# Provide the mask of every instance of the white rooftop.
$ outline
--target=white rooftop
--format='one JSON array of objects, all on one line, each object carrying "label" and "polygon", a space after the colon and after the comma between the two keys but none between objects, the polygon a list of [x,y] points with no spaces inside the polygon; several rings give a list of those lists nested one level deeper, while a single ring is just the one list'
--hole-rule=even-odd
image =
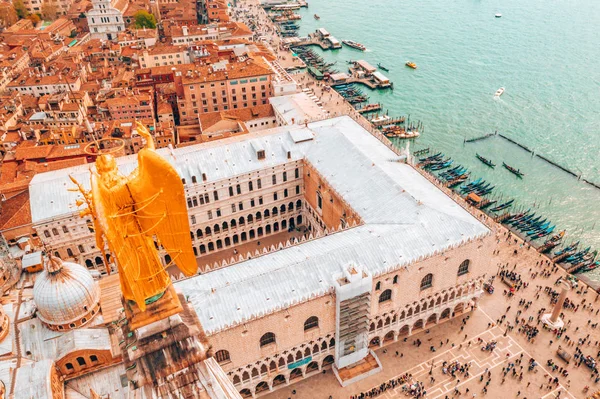
[{"label": "white rooftop", "polygon": [[[332,276],[349,263],[355,263],[367,268],[373,277],[411,264],[416,261],[489,234],[487,228],[408,165],[399,161],[398,156],[349,117],[345,116],[301,126],[286,126],[228,139],[195,145],[174,150],[175,161],[167,149],[159,150],[177,169],[182,177],[189,181],[192,174],[206,173],[209,182],[288,162],[287,151],[291,153],[291,160],[307,159],[364,221],[363,225],[307,242],[176,283],[176,287],[189,297],[208,335],[226,328],[329,292],[333,286]],[[77,196],[66,190],[73,185],[67,180],[70,173],[88,186],[89,175],[85,166],[36,175],[30,185],[32,215],[33,223],[69,212]],[[119,168],[126,174],[135,167],[135,155],[118,159]],[[256,148],[264,148],[266,159],[257,161]]]},{"label": "white rooftop", "polygon": [[323,118],[328,114],[305,92],[298,93],[284,96],[271,97],[269,100],[275,111],[277,113],[283,118],[288,125],[303,123],[307,120],[311,120]]},{"label": "white rooftop", "polygon": [[377,72],[373,72],[373,76],[379,81],[383,83],[388,82],[389,82],[389,79],[384,75],[380,72],[376,71]]},{"label": "white rooftop", "polygon": [[25,254],[22,258],[22,268],[24,269],[28,267],[40,265],[42,264],[42,251],[38,251],[33,253]]},{"label": "white rooftop", "polygon": [[424,178],[410,166],[397,161],[399,157],[347,116],[307,125],[316,138],[303,147],[304,156],[363,219],[363,225],[223,268],[176,283],[176,287],[189,297],[208,335],[227,328],[330,292],[333,288],[333,276],[349,263],[355,263],[367,268],[373,277],[407,266],[416,261],[488,234],[487,228]]}]

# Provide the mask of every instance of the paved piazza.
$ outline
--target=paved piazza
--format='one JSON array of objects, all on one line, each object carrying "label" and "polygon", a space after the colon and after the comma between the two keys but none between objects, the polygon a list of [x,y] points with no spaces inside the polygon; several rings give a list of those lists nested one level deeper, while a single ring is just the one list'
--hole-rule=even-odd
[{"label": "paved piazza", "polygon": [[[550,331],[544,330],[537,322],[538,311],[542,308],[551,309],[550,298],[544,291],[544,286],[560,290],[554,283],[564,272],[560,269],[553,272],[549,266],[536,263],[547,259],[513,240],[508,244],[503,229],[499,234],[501,249],[493,261],[499,268],[508,263],[508,270],[515,270],[529,286],[519,291],[511,299],[502,293],[507,287],[496,277],[494,295],[484,294],[477,309],[435,326],[430,329],[385,345],[375,351],[383,366],[384,371],[344,388],[340,387],[331,370],[279,389],[266,396],[270,399],[283,398],[307,399],[348,398],[364,393],[406,373],[412,374],[413,380],[424,383],[427,398],[447,398],[458,397],[455,388],[461,392],[461,397],[520,398],[532,399],[565,398],[573,399],[585,398],[600,390],[600,384],[591,379],[591,371],[583,362],[579,367],[573,358],[569,366],[555,354],[559,345],[573,356],[579,340],[589,335],[588,341],[578,347],[586,354],[596,358],[599,351],[600,329],[590,327],[600,319],[596,312],[600,307],[597,293],[581,284],[569,293],[568,298],[580,306],[577,311],[565,310],[565,322],[572,321],[565,334],[559,339]],[[541,330],[533,342],[528,342],[525,335],[519,332],[515,320],[518,311],[522,312],[518,319],[533,317],[532,324]],[[457,372],[456,378],[442,372],[443,361],[470,364],[469,377]],[[389,388],[375,397],[388,398],[403,398],[411,396],[402,390],[403,383],[393,388]],[[517,377],[508,372],[503,384],[503,369],[522,357],[522,364],[516,364]],[[493,353],[481,349],[484,344],[493,340],[498,342]],[[532,372],[527,371],[531,357],[539,364]],[[520,298],[533,303],[528,309],[519,305]],[[551,359],[559,368],[554,372],[546,365]],[[549,378],[559,377],[559,385],[549,384]],[[487,374],[491,372],[491,379],[487,387],[487,395],[482,391],[488,382]],[[505,313],[507,319],[500,325],[495,324]],[[561,367],[569,371],[566,378],[560,374]],[[507,332],[506,325],[507,321],[515,328]],[[569,336],[574,345],[565,341],[565,336]],[[413,343],[418,339],[423,343],[418,347]],[[585,385],[590,387],[587,393],[583,392]],[[583,299],[586,305],[591,304],[590,308],[584,309]],[[461,331],[463,320],[469,317]],[[522,365],[523,379],[519,380]],[[483,373],[487,376],[480,382]],[[548,271],[547,277],[541,274]]]}]

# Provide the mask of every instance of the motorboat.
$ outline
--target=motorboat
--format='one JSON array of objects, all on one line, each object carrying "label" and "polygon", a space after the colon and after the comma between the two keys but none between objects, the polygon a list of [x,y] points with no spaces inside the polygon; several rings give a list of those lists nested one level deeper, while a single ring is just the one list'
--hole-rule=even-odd
[{"label": "motorboat", "polygon": [[316,20],[320,20],[320,16],[316,14],[314,14],[314,19]]},{"label": "motorboat", "polygon": [[495,92],[494,97],[499,97],[504,93],[505,89],[506,88],[502,87],[500,88]]},{"label": "motorboat", "polygon": [[351,40],[342,40],[342,43],[350,47],[357,49],[361,51],[365,51],[366,49],[367,48],[363,45],[357,42],[355,42]]},{"label": "motorboat", "polygon": [[495,13],[495,18],[501,18],[502,16],[502,14],[501,13],[497,13],[496,15]]},{"label": "motorboat", "polygon": [[417,69],[417,65],[413,62],[409,61],[407,61],[405,65],[413,69]]},{"label": "motorboat", "polygon": [[388,115],[378,115],[370,120],[371,123],[375,125],[379,125],[383,124],[391,119]]}]

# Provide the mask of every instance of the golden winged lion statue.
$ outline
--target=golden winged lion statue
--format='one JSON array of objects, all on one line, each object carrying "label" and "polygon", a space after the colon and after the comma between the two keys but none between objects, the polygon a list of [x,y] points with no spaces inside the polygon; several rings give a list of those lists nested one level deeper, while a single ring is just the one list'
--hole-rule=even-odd
[{"label": "golden winged lion statue", "polygon": [[160,299],[171,283],[169,276],[161,261],[158,248],[162,247],[169,254],[171,261],[167,266],[175,265],[188,277],[197,271],[196,261],[192,248],[184,189],[179,175],[170,163],[155,151],[153,138],[144,125],[136,121],[138,133],[146,139],[146,147],[138,152],[138,167],[129,176],[124,176],[119,173],[115,158],[109,154],[100,154],[95,161],[96,170],[91,173],[91,192],[83,193],[87,200],[89,210],[85,210],[82,214],[92,214],[96,230],[96,240],[98,248],[103,249],[105,239],[116,262],[120,277],[121,286],[124,298],[135,302],[142,312],[146,310],[146,306]]}]

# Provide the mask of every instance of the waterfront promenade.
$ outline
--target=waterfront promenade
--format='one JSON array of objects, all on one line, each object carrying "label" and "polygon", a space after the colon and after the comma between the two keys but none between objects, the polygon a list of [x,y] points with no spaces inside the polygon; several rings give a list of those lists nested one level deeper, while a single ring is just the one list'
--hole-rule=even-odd
[{"label": "waterfront promenade", "polygon": [[[559,276],[566,275],[562,269],[548,265],[534,249],[528,249],[503,233],[499,233],[499,250],[492,260],[499,270],[504,266],[519,273],[528,286],[518,291],[511,298],[503,293],[508,287],[495,277],[495,294],[484,294],[477,308],[455,319],[432,327],[428,330],[376,349],[383,366],[382,372],[345,388],[341,387],[331,371],[280,389],[269,394],[268,398],[326,399],[330,397],[347,399],[379,387],[383,383],[407,373],[411,373],[414,380],[424,383],[427,398],[455,397],[455,388],[466,398],[487,396],[491,398],[585,398],[584,387],[590,386],[588,394],[600,389],[600,384],[595,383],[590,369],[583,363],[579,366],[573,358],[569,366],[555,354],[559,346],[573,355],[578,346],[584,354],[596,358],[599,351],[600,331],[592,327],[598,320],[597,314],[600,304],[597,293],[590,289],[573,289],[567,297],[578,305],[577,311],[564,309],[566,323],[570,322],[566,332],[560,339],[537,323],[538,312],[544,307],[547,313],[552,307],[546,288],[559,290],[555,283]],[[460,374],[455,378],[442,372],[443,361],[470,364],[469,375]],[[541,332],[532,340],[528,340],[525,334],[519,331],[523,318],[525,323],[538,328]],[[406,397],[400,386],[381,393],[377,397],[394,398]],[[482,346],[492,341],[498,341],[494,352],[482,351]],[[504,377],[503,369],[516,362],[516,377],[511,371]],[[540,365],[528,372],[528,362],[533,358]],[[546,365],[550,359],[559,367],[555,372]],[[528,306],[519,306],[520,300],[533,303]],[[567,370],[568,377],[561,376],[560,370]],[[418,347],[412,343],[418,339],[423,343]],[[548,382],[558,377],[558,384]],[[515,324],[519,312],[519,325]],[[578,345],[584,338],[586,343]],[[497,323],[505,315],[504,321]],[[486,387],[487,395],[482,391]],[[513,328],[507,332],[508,326]]]},{"label": "waterfront promenade", "polygon": [[[600,389],[600,384],[595,382],[596,377],[586,365],[573,360],[568,365],[556,355],[559,346],[573,356],[577,347],[585,354],[597,359],[600,354],[600,332],[596,327],[600,302],[597,292],[581,283],[567,295],[576,308],[564,311],[568,330],[560,337],[538,325],[538,316],[553,309],[548,292],[561,289],[555,283],[559,277],[566,277],[566,272],[517,238],[509,234],[507,229],[467,203],[451,190],[441,187],[434,177],[417,168],[422,174],[489,227],[498,239],[498,250],[491,261],[501,270],[515,271],[528,286],[509,296],[503,293],[509,288],[496,277],[494,294],[484,294],[477,307],[457,318],[425,331],[374,349],[383,364],[383,371],[345,388],[340,387],[331,370],[267,394],[267,398],[350,398],[379,390],[389,381],[407,373],[412,375],[413,380],[423,383],[427,398],[448,398],[460,395],[469,398],[488,396],[492,398],[584,398]],[[330,116],[349,115],[381,140],[388,141],[361,115],[336,92],[304,73],[293,76],[301,86],[310,88],[323,103]],[[272,47],[283,66],[294,65],[291,53],[279,47],[279,39],[271,22],[254,0],[239,3],[242,8],[252,10],[243,14],[246,19],[258,25],[258,31]],[[444,374],[442,364],[455,362],[470,365],[468,375],[462,374],[454,378],[448,374]],[[395,398],[407,396],[400,385],[379,394],[367,396]],[[535,338],[529,340],[521,330],[524,323],[540,330]],[[498,342],[494,352],[482,351],[481,346],[492,341]],[[533,358],[539,365],[529,372],[527,365]],[[549,360],[556,364],[556,371],[547,365]],[[418,347],[412,343],[419,339],[423,344]],[[400,155],[399,148],[391,147]],[[568,377],[560,373],[566,370]]]}]

